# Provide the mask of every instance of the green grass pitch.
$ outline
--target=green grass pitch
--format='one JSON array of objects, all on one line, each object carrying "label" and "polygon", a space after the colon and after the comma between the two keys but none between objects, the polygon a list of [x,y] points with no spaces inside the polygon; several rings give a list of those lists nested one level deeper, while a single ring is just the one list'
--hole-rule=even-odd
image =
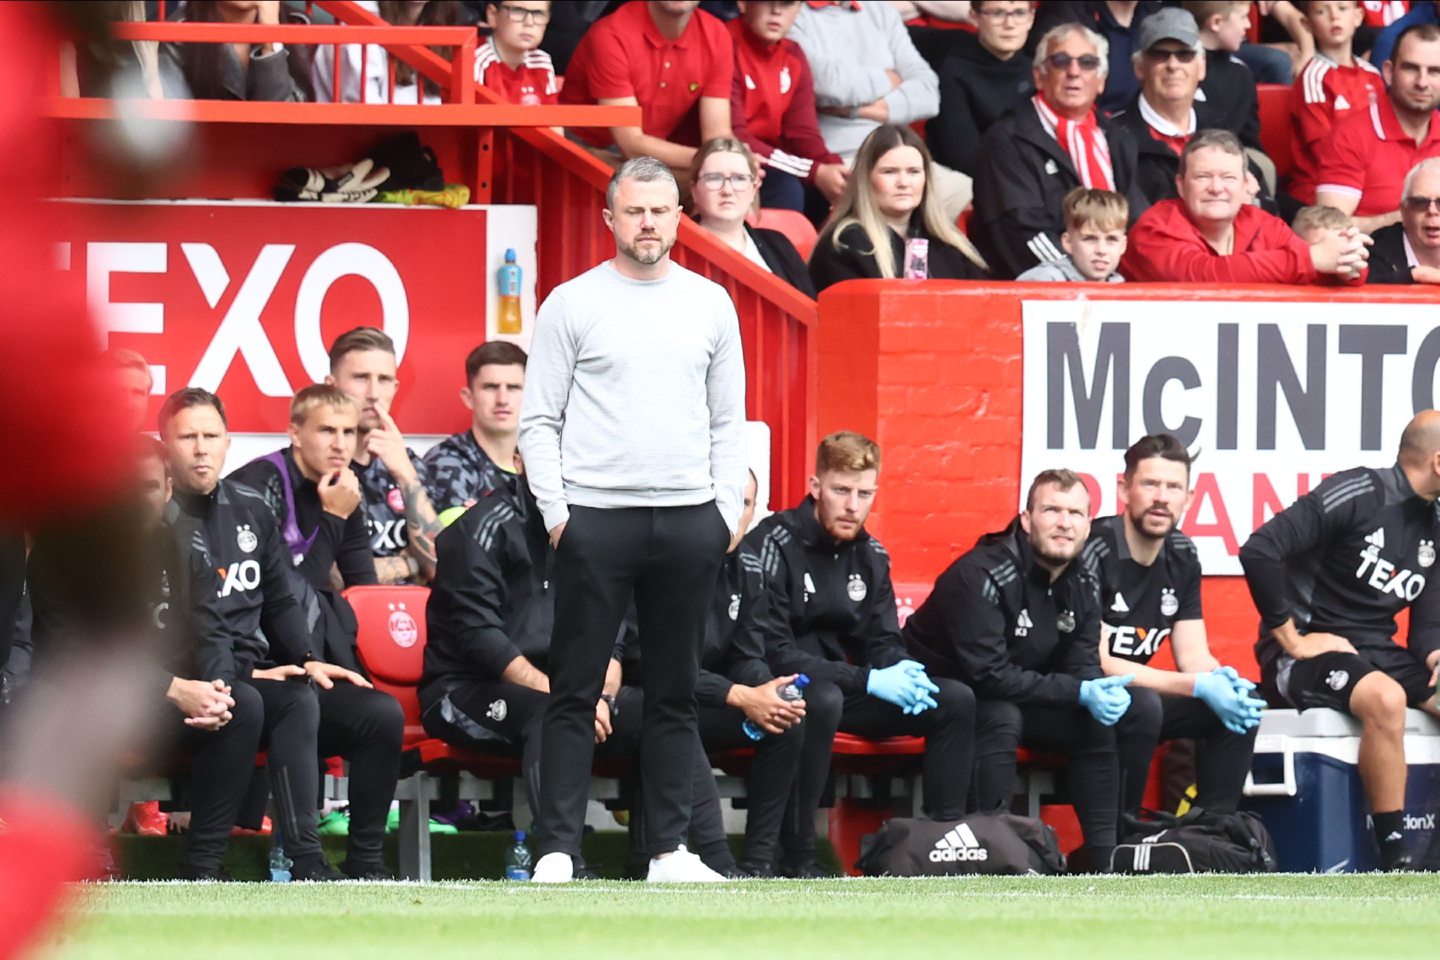
[{"label": "green grass pitch", "polygon": [[1440,946],[1440,875],[1272,876],[1255,877],[1071,877],[772,881],[693,886],[657,886],[607,881],[548,887],[501,883],[288,885],[113,884],[81,888],[67,922],[50,932],[37,955],[46,960],[166,960],[344,957],[348,960],[543,957],[579,960],[774,956],[894,960],[1124,957],[1248,960],[1255,958],[1397,958],[1431,956]]}]

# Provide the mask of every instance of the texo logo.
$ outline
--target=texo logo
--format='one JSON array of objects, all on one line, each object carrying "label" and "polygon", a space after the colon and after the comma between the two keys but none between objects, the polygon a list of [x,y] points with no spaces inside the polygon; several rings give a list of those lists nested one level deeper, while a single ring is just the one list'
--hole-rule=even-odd
[{"label": "texo logo", "polygon": [[216,593],[219,598],[226,598],[236,591],[242,592],[258,587],[261,579],[259,561],[249,559],[233,564],[227,568],[219,568],[218,572],[223,579],[222,588]]}]

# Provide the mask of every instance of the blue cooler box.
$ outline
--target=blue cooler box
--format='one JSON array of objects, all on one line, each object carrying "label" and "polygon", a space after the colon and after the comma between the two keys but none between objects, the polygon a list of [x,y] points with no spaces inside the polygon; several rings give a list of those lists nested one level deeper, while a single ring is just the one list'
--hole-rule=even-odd
[{"label": "blue cooler box", "polygon": [[[1242,807],[1259,815],[1275,840],[1280,870],[1288,872],[1353,872],[1378,868],[1378,851],[1357,766],[1361,724],[1354,718],[1328,708],[1304,710],[1266,710],[1257,736],[1251,774],[1246,783]],[[1440,720],[1412,708],[1406,712],[1405,753],[1408,768],[1404,823],[1406,844],[1416,864],[1425,857],[1436,823],[1436,812],[1440,802]]]}]

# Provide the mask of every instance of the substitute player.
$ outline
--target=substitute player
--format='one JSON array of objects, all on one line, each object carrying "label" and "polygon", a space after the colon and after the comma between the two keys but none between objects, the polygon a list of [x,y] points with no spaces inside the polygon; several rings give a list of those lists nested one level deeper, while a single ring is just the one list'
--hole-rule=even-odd
[{"label": "substitute player", "polygon": [[435,573],[435,537],[441,528],[427,491],[428,475],[423,460],[410,449],[391,413],[400,384],[394,342],[382,331],[372,327],[359,327],[340,335],[329,351],[330,373],[324,381],[343,390],[359,408],[358,434],[351,469],[358,479],[364,498],[363,509],[377,578],[380,583],[399,583],[430,579]]},{"label": "substitute player", "polygon": [[[1141,805],[1151,760],[1158,740],[1197,739],[1197,807],[1231,813],[1236,809],[1249,769],[1255,734],[1264,702],[1249,695],[1255,686],[1218,662],[1209,649],[1201,607],[1201,566],[1193,543],[1177,528],[1191,497],[1189,453],[1176,437],[1163,433],[1140,438],[1125,454],[1126,469],[1117,489],[1120,514],[1095,520],[1080,559],[1098,582],[1103,624],[1099,659],[1106,675],[1134,675],[1131,706],[1116,728],[1122,775],[1122,812],[1135,812]],[[1175,671],[1148,665],[1168,642],[1174,654]]]},{"label": "substitute player", "polygon": [[[1261,615],[1261,634],[1255,648],[1265,691],[1272,702],[1300,708],[1327,707],[1353,714],[1363,724],[1358,761],[1384,870],[1406,869],[1412,864],[1405,850],[1403,812],[1407,767],[1403,749],[1406,704],[1436,712],[1431,701],[1440,651],[1440,591],[1428,588],[1440,527],[1435,502],[1440,493],[1440,412],[1427,410],[1415,415],[1403,432],[1395,465],[1381,469],[1360,467],[1334,474],[1257,530],[1239,552],[1253,600]],[[1408,650],[1395,642],[1397,613],[1412,607]]]}]

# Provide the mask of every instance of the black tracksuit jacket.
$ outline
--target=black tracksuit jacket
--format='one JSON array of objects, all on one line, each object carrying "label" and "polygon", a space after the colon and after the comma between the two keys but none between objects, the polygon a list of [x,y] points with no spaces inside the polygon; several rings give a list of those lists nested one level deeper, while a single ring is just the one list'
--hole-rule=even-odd
[{"label": "black tracksuit jacket", "polygon": [[940,575],[930,596],[906,622],[905,637],[911,653],[935,675],[960,679],[973,689],[977,699],[1051,706],[1077,706],[1081,681],[1100,677],[1099,646],[1101,620],[1095,579],[1076,558],[1052,584],[1049,570],[1036,562],[1029,541],[1017,519],[1003,532],[988,534]]}]

